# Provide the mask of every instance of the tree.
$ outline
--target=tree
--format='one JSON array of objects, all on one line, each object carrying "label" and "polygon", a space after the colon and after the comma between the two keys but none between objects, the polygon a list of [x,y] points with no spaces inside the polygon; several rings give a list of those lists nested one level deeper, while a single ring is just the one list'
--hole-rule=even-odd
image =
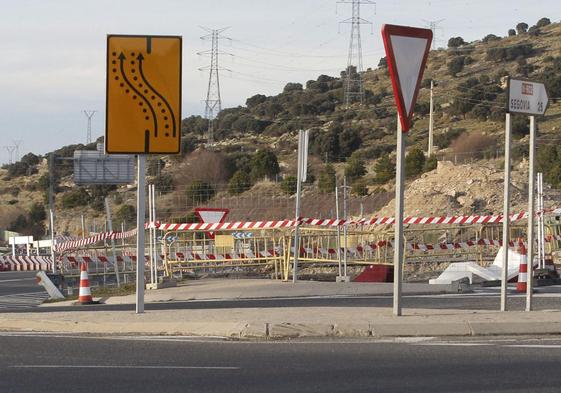
[{"label": "tree", "polygon": [[318,181],[318,187],[321,193],[330,193],[334,191],[336,182],[336,174],[333,165],[327,164],[320,173]]},{"label": "tree", "polygon": [[264,102],[268,99],[267,98],[265,95],[259,94],[257,94],[251,97],[246,100],[246,105],[248,108],[252,108],[263,102]]},{"label": "tree", "polygon": [[387,59],[386,57],[381,57],[378,64],[378,68],[380,68],[384,69],[388,68]]},{"label": "tree", "polygon": [[303,87],[301,83],[287,83],[284,88],[283,92],[286,93],[292,92],[295,91],[302,91],[303,89]]},{"label": "tree", "polygon": [[538,28],[547,26],[551,24],[551,20],[548,18],[544,17],[537,21],[536,25]]},{"label": "tree", "polygon": [[501,38],[493,34],[487,34],[482,40],[483,43],[487,43],[493,41],[497,41]]},{"label": "tree", "polygon": [[339,134],[343,129],[342,125],[340,123],[334,122],[327,131],[317,130],[313,130],[310,137],[310,151],[316,155],[323,159],[326,158],[330,161],[339,161],[341,157]]},{"label": "tree", "polygon": [[509,37],[517,35],[516,34],[516,30],[514,29],[509,29],[508,31],[508,35]]},{"label": "tree", "polygon": [[280,171],[280,169],[276,155],[272,151],[268,150],[260,150],[252,156],[251,161],[251,177],[253,181],[257,181],[267,177],[272,180]]},{"label": "tree", "polygon": [[422,150],[418,148],[413,148],[407,155],[405,161],[405,165],[406,175],[409,177],[414,177],[422,173],[425,163],[425,158],[424,154]]},{"label": "tree", "polygon": [[351,156],[349,159],[345,168],[345,175],[349,180],[352,183],[359,178],[366,174],[366,170],[364,162],[362,159],[356,156]]},{"label": "tree", "polygon": [[456,48],[466,44],[466,43],[462,37],[451,37],[448,42],[448,47],[451,48]]},{"label": "tree", "polygon": [[353,128],[345,128],[338,134],[340,153],[342,157],[348,157],[356,150],[361,146],[362,140],[357,130]]},{"label": "tree", "polygon": [[91,202],[92,198],[84,188],[78,188],[68,192],[63,195],[62,200],[62,206],[66,209],[71,209],[77,207],[83,207],[87,205]]},{"label": "tree", "polygon": [[538,36],[542,33],[541,32],[540,28],[536,26],[533,26],[529,28],[528,33],[530,35],[536,37],[534,36]]},{"label": "tree", "polygon": [[289,195],[296,193],[297,189],[297,178],[294,176],[286,176],[282,181],[280,185],[282,191]]},{"label": "tree", "polygon": [[528,24],[524,22],[523,22],[516,24],[516,28],[517,34],[521,34],[526,33],[528,28]]},{"label": "tree", "polygon": [[29,224],[26,217],[21,214],[17,216],[17,217],[11,224],[8,230],[20,233],[26,230],[27,229]]},{"label": "tree", "polygon": [[385,183],[391,179],[395,177],[395,165],[390,159],[388,155],[383,155],[376,163],[374,166],[375,176],[375,183],[381,184]]},{"label": "tree", "polygon": [[242,193],[250,189],[252,185],[251,183],[251,179],[247,171],[239,170],[234,173],[228,184],[228,192],[233,195],[237,195]]}]

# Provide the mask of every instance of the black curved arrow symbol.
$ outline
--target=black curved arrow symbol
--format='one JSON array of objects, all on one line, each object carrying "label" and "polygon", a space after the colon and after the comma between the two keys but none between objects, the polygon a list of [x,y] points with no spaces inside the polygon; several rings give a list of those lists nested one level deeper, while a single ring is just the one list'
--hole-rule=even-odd
[{"label": "black curved arrow symbol", "polygon": [[122,76],[124,80],[131,89],[133,91],[141,98],[142,98],[149,108],[152,114],[154,125],[154,136],[157,137],[158,135],[158,131],[157,120],[156,115],[154,109],[148,99],[141,94],[133,85],[127,78],[125,72],[124,67],[124,63],[126,56],[121,52],[119,56],[120,64],[120,69]]},{"label": "black curved arrow symbol", "polygon": [[176,137],[176,125],[174,113],[170,105],[166,99],[148,82],[143,72],[142,63],[144,59],[142,53],[139,53],[137,57],[138,63],[139,72],[146,86],[152,90],[165,104],[170,112],[171,118],[173,125],[173,131],[172,133],[173,137]]}]

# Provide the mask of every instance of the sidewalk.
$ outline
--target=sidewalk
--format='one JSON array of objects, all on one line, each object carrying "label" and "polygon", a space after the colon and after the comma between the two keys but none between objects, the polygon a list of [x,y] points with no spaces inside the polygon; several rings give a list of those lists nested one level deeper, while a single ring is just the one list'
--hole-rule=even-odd
[{"label": "sidewalk", "polygon": [[[67,333],[214,336],[228,337],[234,339],[282,339],[300,337],[349,337],[452,336],[561,334],[561,311],[511,312],[433,309],[404,309],[403,316],[394,318],[391,308],[361,307],[279,307],[275,308],[222,308],[165,310],[151,311],[138,315],[131,311],[60,311],[33,313],[0,313],[0,331],[33,331]],[[297,296],[360,295],[382,295],[391,293],[391,284],[365,284],[353,283],[343,284],[310,282],[293,284],[272,282],[268,280],[202,280],[190,283],[186,286],[155,291],[147,291],[146,302],[217,299],[263,298]],[[453,292],[449,286],[436,287],[423,284],[409,284],[404,287],[404,293],[411,294]],[[107,303],[113,304],[134,303],[134,295],[125,297],[108,299]]]}]

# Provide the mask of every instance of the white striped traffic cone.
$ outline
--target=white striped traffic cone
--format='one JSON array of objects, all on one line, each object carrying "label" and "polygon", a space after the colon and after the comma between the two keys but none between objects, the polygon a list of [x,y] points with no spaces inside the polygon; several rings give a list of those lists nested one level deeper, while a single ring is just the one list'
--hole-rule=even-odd
[{"label": "white striped traffic cone", "polygon": [[79,296],[78,300],[80,304],[94,304],[97,302],[94,302],[91,293],[88,275],[87,268],[87,264],[83,261],[80,266],[80,279]]},{"label": "white striped traffic cone", "polygon": [[528,265],[527,254],[526,249],[523,243],[521,242],[518,249],[521,256],[519,268],[519,272],[518,279],[516,287],[516,291],[519,293],[526,293],[527,289],[528,271]]}]

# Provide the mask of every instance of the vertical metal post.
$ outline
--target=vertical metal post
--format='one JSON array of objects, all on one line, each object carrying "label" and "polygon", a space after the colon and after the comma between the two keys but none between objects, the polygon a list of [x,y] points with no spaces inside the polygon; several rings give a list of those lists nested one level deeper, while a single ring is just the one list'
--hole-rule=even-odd
[{"label": "vertical metal post", "polygon": [[395,220],[394,259],[394,274],[393,297],[393,313],[396,317],[402,315],[402,307],[401,303],[402,291],[402,267],[404,255],[403,238],[404,197],[405,175],[405,136],[402,132],[398,115],[397,124],[397,152],[396,175]]},{"label": "vertical metal post", "polygon": [[299,245],[299,222],[300,214],[301,192],[301,184],[302,170],[301,165],[303,157],[302,158],[303,150],[303,133],[301,129],[299,132],[298,146],[297,175],[297,186],[296,203],[295,214],[296,226],[294,236],[294,248],[293,279],[293,283],[296,283],[297,279],[298,267],[298,261],[300,248]]},{"label": "vertical metal post", "polygon": [[534,231],[535,209],[535,139],[535,116],[530,116],[530,130],[529,153],[529,167],[528,212],[528,240],[527,257],[528,271],[526,302],[526,311],[532,311],[532,303],[534,268]]},{"label": "vertical metal post", "polygon": [[[56,273],[56,260],[55,245],[54,224],[54,214],[53,209],[50,209],[49,212],[50,222],[51,248],[52,270],[53,273]],[[15,240],[14,243],[15,245]]]},{"label": "vertical metal post", "polygon": [[136,276],[136,314],[144,313],[144,292],[145,248],[145,194],[145,177],[146,155],[140,154],[136,157],[138,158],[137,171],[137,242],[136,253],[137,257]]},{"label": "vertical metal post", "polygon": [[510,113],[506,113],[505,138],[505,164],[504,185],[504,195],[503,200],[504,204],[503,213],[503,236],[502,240],[503,252],[503,267],[501,279],[501,290],[500,311],[506,311],[507,307],[507,296],[508,274],[509,249],[510,233],[510,191],[511,169],[510,159],[511,141],[511,117]]},{"label": "vertical metal post", "polygon": [[347,281],[347,264],[348,242],[348,227],[347,223],[348,219],[348,196],[347,194],[348,190],[347,185],[346,176],[344,176],[343,196],[344,200],[343,204],[344,214],[345,225],[343,226],[344,238],[344,247],[343,268],[344,280]]},{"label": "vertical metal post", "polygon": [[[155,227],[153,227],[152,230],[153,242],[152,240],[154,251],[153,249],[154,255],[154,277],[156,284],[158,281],[158,275],[157,271],[158,263],[158,257],[159,253],[157,247],[157,237],[156,239],[157,232]],[[152,219],[154,223],[157,219],[156,216],[156,200],[155,183],[152,186]]]},{"label": "vertical metal post", "polygon": [[[152,228],[149,228],[149,249],[150,271],[150,283],[154,284],[154,275],[153,262],[154,264],[153,255],[154,257],[153,248],[153,243]],[[148,184],[148,198],[149,222],[153,222],[152,213],[152,184]]]},{"label": "vertical metal post", "polygon": [[428,157],[431,157],[433,152],[433,129],[434,125],[433,112],[434,105],[433,107],[433,86],[434,88],[433,80],[431,80],[430,91],[430,99],[429,120],[429,132],[428,149],[427,153]]},{"label": "vertical metal post", "polygon": [[[120,287],[120,281],[119,270],[116,252],[115,241],[114,237],[111,237],[111,245],[113,257],[114,270],[116,278],[117,286]],[[113,233],[112,218],[109,201],[108,197],[105,197],[105,203],[107,218],[108,228],[109,232]]]},{"label": "vertical metal post", "polygon": [[[337,249],[338,267],[338,277],[342,277],[342,261],[341,254],[340,233],[340,227],[339,223],[338,223],[337,228],[337,234],[336,245]],[[335,189],[336,212],[336,217],[337,223],[339,220],[340,216],[339,215],[339,203],[337,178],[336,177],[335,182],[336,182]]]}]

